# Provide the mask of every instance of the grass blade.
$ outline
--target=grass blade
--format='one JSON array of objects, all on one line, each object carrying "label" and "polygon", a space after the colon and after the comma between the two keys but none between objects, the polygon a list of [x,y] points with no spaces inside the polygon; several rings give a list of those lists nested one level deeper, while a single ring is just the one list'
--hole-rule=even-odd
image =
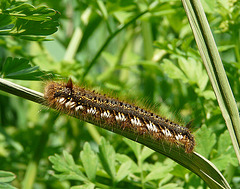
[{"label": "grass blade", "polygon": [[239,162],[240,162],[240,150],[239,146],[240,142],[240,123],[239,114],[235,100],[230,86],[227,77],[216,45],[211,31],[205,14],[201,4],[199,0],[182,0],[183,4],[191,26],[199,51],[211,82],[214,91],[220,108],[230,134],[234,149]]}]

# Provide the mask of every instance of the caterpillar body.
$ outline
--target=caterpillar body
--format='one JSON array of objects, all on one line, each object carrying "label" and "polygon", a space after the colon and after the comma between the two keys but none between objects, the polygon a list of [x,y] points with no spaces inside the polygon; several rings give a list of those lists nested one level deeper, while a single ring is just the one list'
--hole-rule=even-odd
[{"label": "caterpillar body", "polygon": [[84,121],[89,122],[102,127],[106,126],[111,127],[116,127],[123,130],[126,129],[130,132],[135,132],[139,135],[151,135],[154,139],[166,141],[184,148],[186,153],[190,153],[193,152],[195,144],[194,136],[190,133],[189,129],[146,110],[125,102],[93,92],[74,85],[73,84],[70,78],[68,83],[49,82],[45,88],[44,96],[47,101],[49,106],[74,116]]}]

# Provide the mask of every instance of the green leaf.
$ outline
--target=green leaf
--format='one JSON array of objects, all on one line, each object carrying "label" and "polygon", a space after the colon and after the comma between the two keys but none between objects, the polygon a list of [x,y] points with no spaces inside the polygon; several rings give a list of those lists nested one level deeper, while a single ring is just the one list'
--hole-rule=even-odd
[{"label": "green leaf", "polygon": [[70,188],[72,189],[94,189],[95,187],[96,186],[92,183],[88,183],[78,186],[74,186]]},{"label": "green leaf", "polygon": [[123,139],[123,140],[133,151],[137,159],[139,159],[141,151],[141,144],[139,144],[130,140],[126,138]]},{"label": "green leaf", "polygon": [[101,140],[99,148],[99,158],[104,169],[107,172],[108,176],[109,174],[114,181],[115,179],[116,172],[115,167],[115,152],[113,147],[102,137]]},{"label": "green leaf", "polygon": [[209,157],[211,151],[216,142],[216,137],[215,133],[212,133],[211,129],[210,129],[206,127],[208,126],[204,125],[195,133],[196,141],[196,151],[198,152],[205,157]]},{"label": "green leaf", "polygon": [[228,165],[231,164],[237,167],[238,163],[236,156],[234,155],[234,151],[233,147],[231,143],[229,132],[227,130],[222,134],[220,135],[218,143],[218,151],[217,149],[218,156],[215,158],[211,160],[218,168],[220,171],[225,170]]},{"label": "green leaf", "polygon": [[45,6],[35,7],[33,5],[25,3],[24,3],[10,9],[3,10],[3,13],[1,14],[9,15],[13,15],[16,17],[21,17],[24,19],[30,20],[39,21],[51,20],[52,17],[56,15],[56,11]]},{"label": "green leaf", "polygon": [[216,1],[217,0],[210,0],[212,1],[205,0],[201,0],[204,10],[209,13],[213,13],[215,11]]},{"label": "green leaf", "polygon": [[121,165],[117,172],[116,179],[117,182],[119,182],[125,178],[127,176],[128,176],[131,171],[130,172],[131,165],[131,161],[128,161],[122,164]]},{"label": "green leaf", "polygon": [[192,58],[190,58],[186,59],[182,57],[181,56],[178,60],[179,65],[182,70],[187,77],[188,81],[188,83],[193,84],[197,84],[197,85],[202,92],[205,88],[207,84],[208,80],[208,76],[205,70],[204,71],[201,62],[197,61]]},{"label": "green leaf", "polygon": [[17,189],[17,188],[10,185],[11,184],[4,183],[0,183],[0,188],[3,189]]},{"label": "green leaf", "polygon": [[[16,79],[23,80],[41,80],[44,78],[48,78],[50,73],[49,71],[49,73],[41,71],[40,71],[38,66],[31,66],[31,65],[27,59],[21,58],[14,58],[8,57],[4,63],[3,62],[2,70],[0,70],[0,74],[2,78]],[[54,75],[53,73],[52,75]]]},{"label": "green leaf", "polygon": [[151,168],[151,172],[146,176],[145,181],[146,182],[153,180],[158,180],[163,178],[172,171],[175,166],[175,163],[171,161],[167,161],[170,162],[166,164],[158,163],[154,163],[156,164],[152,167]]},{"label": "green leaf", "polygon": [[203,68],[201,62],[194,60],[196,59],[190,58],[186,59],[182,57],[179,57],[178,60],[179,68],[174,64],[168,60],[166,59],[165,59],[163,64],[162,65],[163,68],[165,73],[171,78],[174,79],[182,80],[183,82],[188,83],[192,85],[196,84],[198,88],[195,87],[195,91],[201,96],[203,96],[203,94],[202,94],[208,82],[208,76],[206,72]]},{"label": "green leaf", "polygon": [[151,149],[145,146],[144,146],[141,152],[141,160],[142,162],[154,153],[154,152],[156,152]]},{"label": "green leaf", "polygon": [[6,29],[8,29],[8,27],[6,27],[6,26],[11,24],[13,19],[11,16],[5,15],[1,15],[0,13],[0,27]]},{"label": "green leaf", "polygon": [[234,154],[223,154],[219,156],[218,157],[211,160],[211,161],[219,170],[220,171],[226,170],[227,166],[230,164],[235,165],[233,166],[238,166],[238,162],[236,157],[234,156],[232,155]]},{"label": "green leaf", "polygon": [[52,34],[56,32],[59,25],[58,20],[60,13],[56,11],[45,6],[35,7],[31,5],[26,3],[23,3],[15,7],[14,5],[10,8],[3,10],[5,9],[0,9],[0,21],[3,21],[0,26],[4,29],[0,30],[0,34],[7,35],[29,35],[30,39],[35,36],[41,35],[39,36],[44,36]]},{"label": "green leaf", "polygon": [[90,146],[89,143],[85,142],[87,143],[84,144],[83,151],[81,151],[80,155],[81,161],[82,159],[83,166],[89,179],[89,180],[94,181],[96,176],[96,172],[98,163],[98,159],[95,153],[92,151]]},{"label": "green leaf", "polygon": [[183,187],[179,187],[178,184],[172,183],[168,184],[167,184],[163,186],[161,186],[161,189],[174,189],[172,188],[177,189],[183,189]]},{"label": "green leaf", "polygon": [[53,167],[56,171],[61,172],[63,173],[61,174],[55,174],[56,177],[62,180],[72,180],[87,181],[87,179],[84,175],[80,170],[78,165],[76,165],[71,155],[65,151],[63,153],[64,159],[58,155],[57,154],[54,156],[50,156],[49,159],[53,165]]},{"label": "green leaf", "polygon": [[129,12],[131,13],[124,11],[117,11],[119,12],[114,12],[114,17],[122,24],[126,23],[133,15],[133,13]]},{"label": "green leaf", "polygon": [[226,131],[220,135],[218,142],[218,151],[217,149],[218,154],[222,154],[231,150],[230,149],[229,147],[232,146],[231,140],[230,137],[229,133],[226,129]]},{"label": "green leaf", "polygon": [[34,41],[40,41],[38,42],[43,41],[53,41],[53,39],[48,39],[45,37],[41,36],[27,35],[29,36],[26,35],[24,36],[20,36],[18,37],[25,40]]},{"label": "green leaf", "polygon": [[0,171],[0,183],[9,182],[13,181],[16,177],[14,173],[5,171]]},{"label": "green leaf", "polygon": [[138,172],[140,171],[138,166],[137,165],[129,156],[122,154],[116,154],[116,158],[118,162],[119,160],[120,165],[121,164],[125,163],[129,161],[131,162],[131,167],[130,169],[132,173]]},{"label": "green leaf", "polygon": [[175,79],[179,79],[184,80],[182,81],[186,83],[188,80],[184,73],[175,65],[170,61],[166,59],[164,59],[163,62],[163,64],[161,65],[164,71],[164,73],[166,73],[170,78]]},{"label": "green leaf", "polygon": [[202,91],[195,89],[195,92],[206,99],[207,100],[211,100],[209,99],[216,100],[216,97],[213,91],[211,90],[206,90],[202,92]]},{"label": "green leaf", "polygon": [[16,177],[14,173],[0,170],[0,188],[3,189],[17,189],[6,182],[10,182],[13,181]]}]

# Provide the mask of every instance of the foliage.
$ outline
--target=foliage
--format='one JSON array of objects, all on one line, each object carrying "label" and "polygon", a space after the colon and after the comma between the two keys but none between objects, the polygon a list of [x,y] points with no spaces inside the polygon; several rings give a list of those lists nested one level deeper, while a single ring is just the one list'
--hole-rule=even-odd
[{"label": "foliage", "polygon": [[9,184],[8,183],[14,180],[16,176],[12,173],[11,172],[1,171],[0,172],[0,187],[3,189],[15,189],[15,187],[14,187]]},{"label": "foliage", "polygon": [[[43,79],[51,76],[46,73],[39,70],[39,66],[31,66],[31,65],[27,59],[21,58],[16,58],[12,59],[11,57],[8,57],[5,62],[2,62],[2,69],[0,69],[0,73],[1,77],[12,79],[27,80],[38,80]],[[52,76],[54,75],[53,73]]]},{"label": "foliage", "polygon": [[[180,122],[186,123],[193,120],[193,129],[196,139],[196,151],[213,162],[224,175],[233,188],[240,188],[239,178],[240,172],[226,127],[200,57],[183,8],[180,1],[98,1],[34,1],[26,3],[19,1],[5,0],[0,3],[0,39],[1,47],[0,52],[2,61],[1,72],[1,77],[21,80],[25,80],[23,84],[36,90],[42,90],[42,82],[26,82],[33,80],[39,80],[45,76],[49,77],[44,70],[56,73],[64,77],[71,77],[75,82],[90,86],[97,90],[109,91],[141,105],[142,101],[146,101],[144,105],[163,115]],[[95,188],[123,187],[130,188],[196,188],[200,186],[205,187],[199,177],[166,158],[138,144],[122,138],[78,120],[61,115],[57,117],[49,115],[49,111],[37,105],[1,92],[0,99],[0,170],[12,171],[17,177],[11,184],[22,189],[29,183],[34,183],[34,187],[57,188]],[[240,5],[238,1],[218,1],[211,3],[204,1],[204,7],[217,44],[234,94],[237,102],[239,101],[240,77],[239,11]],[[55,41],[38,41],[57,31],[58,21],[60,25],[59,30],[53,37]],[[37,169],[35,175],[29,173],[32,168]],[[100,140],[100,134],[106,138]]]},{"label": "foliage", "polygon": [[38,35],[43,36],[52,34],[56,32],[58,24],[57,20],[60,14],[56,11],[43,6],[36,8],[30,4],[24,3],[19,4],[19,3],[12,1],[3,0],[0,5],[0,35],[8,35],[19,36],[22,38],[32,40],[42,40],[46,37],[37,37]]},{"label": "foliage", "polygon": [[[136,162],[132,159],[125,155],[116,153],[113,147],[103,137],[99,146],[99,152],[97,153],[93,152],[88,142],[84,143],[83,149],[80,154],[80,164],[75,164],[72,156],[65,151],[63,153],[63,159],[59,155],[51,156],[49,158],[52,163],[55,170],[62,174],[55,174],[55,176],[62,181],[71,180],[79,181],[77,185],[71,188],[84,187],[95,188],[93,187],[105,188],[108,186],[124,188],[155,188],[159,187],[168,188],[174,187],[175,188],[183,188],[175,184],[166,183],[174,176],[170,174],[176,165],[177,164],[166,158],[162,163],[156,162],[153,164],[144,161],[155,152],[146,147],[142,147],[138,144],[128,140],[124,140],[134,152]],[[84,169],[84,172],[80,171]],[[101,177],[107,177],[104,179]]]}]

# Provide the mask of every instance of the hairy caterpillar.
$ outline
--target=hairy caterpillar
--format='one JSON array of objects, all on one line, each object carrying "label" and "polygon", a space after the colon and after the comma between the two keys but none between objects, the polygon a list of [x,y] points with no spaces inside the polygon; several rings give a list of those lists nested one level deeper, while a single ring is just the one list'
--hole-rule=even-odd
[{"label": "hairy caterpillar", "polygon": [[157,140],[164,140],[182,147],[184,148],[186,153],[190,153],[194,150],[195,142],[193,135],[190,132],[188,128],[183,127],[167,119],[161,117],[155,114],[133,105],[93,92],[77,86],[73,86],[71,79],[69,79],[68,83],[63,83],[49,82],[45,88],[44,96],[47,101],[49,106],[68,113],[80,119],[103,127],[106,126],[117,127],[123,129],[127,129],[141,135],[150,135]]}]

